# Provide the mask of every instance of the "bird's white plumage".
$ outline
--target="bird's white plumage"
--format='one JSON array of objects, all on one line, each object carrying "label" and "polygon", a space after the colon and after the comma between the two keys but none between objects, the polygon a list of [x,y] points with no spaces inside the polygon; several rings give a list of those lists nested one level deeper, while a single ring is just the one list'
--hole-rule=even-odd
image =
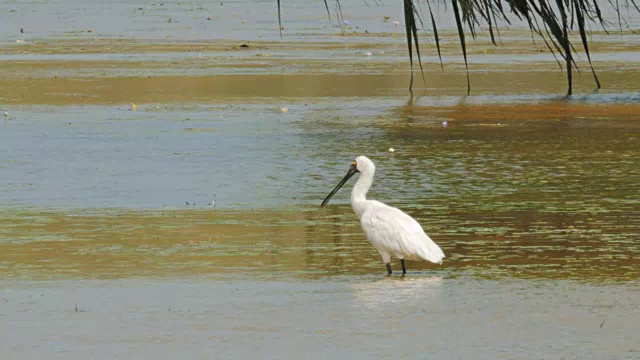
[{"label": "bird's white plumage", "polygon": [[422,259],[441,264],[445,255],[438,245],[425,233],[419,223],[409,215],[398,209],[378,201],[366,199],[366,195],[373,181],[375,166],[372,161],[362,155],[355,160],[360,176],[352,191],[351,198],[352,207],[360,219],[362,228],[367,238],[378,251],[382,257],[384,262],[388,264],[392,256],[397,258],[411,260],[418,260]]},{"label": "bird's white plumage", "polygon": [[428,236],[416,220],[400,210],[377,201],[368,200],[367,208],[360,218],[362,228],[367,238],[382,256],[385,263],[389,262],[391,256],[402,259],[413,260],[427,260],[436,263],[442,263],[444,255],[441,249]]}]

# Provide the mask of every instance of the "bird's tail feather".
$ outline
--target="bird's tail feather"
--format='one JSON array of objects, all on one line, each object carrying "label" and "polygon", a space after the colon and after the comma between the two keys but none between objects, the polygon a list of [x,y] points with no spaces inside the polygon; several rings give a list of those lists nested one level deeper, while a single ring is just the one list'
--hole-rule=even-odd
[{"label": "bird's tail feather", "polygon": [[421,256],[424,259],[434,263],[441,264],[445,255],[439,246],[433,241],[429,241],[427,244],[426,249],[423,249]]}]

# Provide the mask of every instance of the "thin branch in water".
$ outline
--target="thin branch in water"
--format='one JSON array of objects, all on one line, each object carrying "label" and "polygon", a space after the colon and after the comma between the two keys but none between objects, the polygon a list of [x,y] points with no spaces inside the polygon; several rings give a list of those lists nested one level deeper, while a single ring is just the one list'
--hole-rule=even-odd
[{"label": "thin branch in water", "polygon": [[453,10],[458,30],[458,34],[460,39],[460,43],[462,48],[466,71],[467,87],[467,95],[471,94],[470,93],[470,82],[467,57],[465,37],[458,7],[457,0],[451,0]]},{"label": "thin branch in water", "polygon": [[331,16],[327,0],[324,0],[324,2],[327,13],[329,21],[330,23],[331,21]]},{"label": "thin branch in water", "polygon": [[411,2],[411,7],[412,5],[413,11],[412,26],[411,26],[416,49],[417,56],[422,78],[424,83],[426,84],[426,80],[424,74],[423,67],[421,61],[421,57],[419,45],[419,41],[417,31],[417,26],[415,20],[417,16],[422,25],[424,28],[424,26],[420,17],[418,16],[416,8],[414,6],[413,2]]},{"label": "thin branch in water", "polygon": [[584,5],[584,0],[574,0],[575,5],[576,9],[577,21],[581,38],[586,55],[593,75],[598,89],[600,89],[601,85],[599,80],[593,67],[591,59],[588,45],[588,41],[586,35],[585,27],[585,23],[583,15]]},{"label": "thin branch in water", "polygon": [[336,6],[340,14],[340,17],[343,18],[341,5],[339,0],[336,0]]},{"label": "thin branch in water", "polygon": [[443,62],[441,54],[440,41],[436,24],[433,14],[432,9],[429,2],[427,1],[428,6],[433,28],[435,41],[441,68],[444,72]]},{"label": "thin branch in water", "polygon": [[412,93],[413,81],[413,52],[412,41],[411,20],[410,20],[413,16],[412,4],[411,3],[412,0],[404,0],[404,7],[405,27],[410,63],[410,82],[409,89]]},{"label": "thin branch in water", "polygon": [[562,24],[562,35],[558,37],[563,47],[565,55],[568,86],[567,96],[572,95],[572,57],[569,39],[568,36],[568,21],[565,7],[562,0],[556,0],[557,5],[561,16]]},{"label": "thin branch in water", "polygon": [[493,28],[493,24],[491,18],[491,12],[490,7],[489,0],[483,0],[486,8],[486,11],[485,22],[486,20],[489,26],[489,30],[491,41],[493,45],[497,45],[496,41],[495,40]]},{"label": "thin branch in water", "polygon": [[[551,46],[547,40],[547,39],[539,28],[539,25],[536,18],[534,16],[533,18],[537,27],[535,30],[533,27],[531,27],[543,40],[549,51],[550,51],[558,65],[560,69],[561,71],[562,69],[562,65],[560,62],[556,53]],[[552,40],[551,40],[554,46],[560,53],[560,51],[556,43]],[[549,34],[549,31],[546,25],[547,24],[544,24],[545,30],[547,34],[551,38]]]},{"label": "thin branch in water", "polygon": [[497,12],[493,11],[492,12],[491,16],[492,14],[494,24],[496,29],[496,33],[499,40],[501,44],[502,44],[500,32],[500,29],[497,22],[496,13]]},{"label": "thin branch in water", "polygon": [[602,14],[600,9],[597,3],[597,1],[594,1],[593,3],[597,18],[599,19],[600,24],[602,28],[605,33],[609,34],[608,30],[606,28],[604,20],[602,17]]},{"label": "thin branch in water", "polygon": [[[593,65],[589,45],[592,23],[597,23],[608,34],[607,27],[618,27],[621,32],[626,28],[633,33],[637,33],[629,24],[630,12],[634,9],[640,12],[637,0],[606,0],[616,12],[618,24],[605,20],[597,0],[535,0],[451,0],[466,70],[467,94],[470,94],[470,77],[464,26],[470,35],[476,40],[476,29],[487,26],[492,43],[497,46],[496,36],[500,40],[500,30],[497,19],[504,21],[509,29],[511,22],[503,6],[504,1],[510,6],[510,16],[515,16],[521,20],[526,21],[531,31],[532,41],[536,43],[534,33],[542,39],[546,47],[553,55],[560,68],[567,71],[568,95],[572,94],[573,71],[580,71],[576,60],[579,54],[570,37],[570,32],[577,27],[584,50],[598,89],[602,87]],[[414,72],[413,66],[414,46],[423,79],[425,78],[419,46],[418,23],[424,28],[423,20],[419,0],[403,0],[404,7],[405,27],[411,72],[411,78],[409,88],[412,92]],[[444,70],[440,40],[431,1],[426,0],[428,7],[441,68]],[[344,34],[346,22],[343,17],[340,0],[335,0],[336,14],[341,30]],[[281,1],[277,0],[278,20],[280,36],[283,37]],[[323,0],[329,21],[332,21],[329,6],[329,0]],[[446,9],[449,1],[443,0],[436,2],[438,8],[442,5]],[[626,7],[627,17],[621,13]],[[560,60],[560,55],[565,61],[565,67]],[[378,7],[378,0],[373,0]],[[369,6],[368,0],[363,0]]]},{"label": "thin branch in water", "polygon": [[281,5],[280,0],[277,0],[278,19],[280,37],[283,38],[282,26],[281,15]]},{"label": "thin branch in water", "polygon": [[619,4],[618,0],[616,0],[615,5],[616,10],[617,12],[618,20],[620,31],[620,32],[624,31],[622,29],[622,24],[620,11]]},{"label": "thin branch in water", "polygon": [[336,12],[338,21],[342,32],[344,32],[345,31],[344,26],[344,19],[341,7],[339,0],[336,0]]}]

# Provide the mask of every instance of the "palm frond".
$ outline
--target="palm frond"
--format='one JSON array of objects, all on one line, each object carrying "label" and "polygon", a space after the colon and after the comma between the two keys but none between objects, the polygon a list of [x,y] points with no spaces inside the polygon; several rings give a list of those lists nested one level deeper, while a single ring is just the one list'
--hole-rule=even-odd
[{"label": "palm frond", "polygon": [[278,20],[280,36],[281,38],[283,37],[282,28],[281,10],[281,5],[280,0],[277,0],[278,19]]},{"label": "palm frond", "polygon": [[[568,89],[566,94],[571,95],[573,90],[573,71],[580,71],[574,55],[577,51],[571,39],[571,32],[577,28],[597,89],[602,87],[593,65],[589,44],[587,23],[597,24],[608,34],[608,22],[604,19],[599,0],[504,0],[509,6],[510,13],[505,12],[502,0],[450,0],[452,8],[465,65],[467,84],[467,94],[470,94],[470,80],[465,28],[472,38],[477,39],[477,29],[487,25],[492,44],[497,46],[496,38],[500,38],[499,20],[511,25],[511,15],[528,24],[534,43],[536,35],[541,39],[560,67],[566,71]],[[414,78],[414,50],[423,79],[424,75],[418,33],[418,22],[422,29],[424,26],[416,0],[403,0],[406,38],[411,72],[409,90],[412,91]],[[626,6],[628,14],[631,5],[640,15],[640,8],[635,0],[624,0],[625,5],[621,5],[619,0],[606,0],[615,11],[618,26],[621,32],[624,24],[629,27],[628,19],[622,15],[621,7]],[[439,33],[431,2],[439,2],[446,7],[449,0],[425,0],[428,6],[429,16],[441,67],[444,71]],[[340,0],[335,0],[336,17],[343,31],[344,22]],[[279,29],[282,37],[281,2],[277,0]],[[331,14],[328,0],[323,0],[330,22]],[[564,68],[559,58],[558,53],[564,62]],[[636,33],[632,28],[631,32]]]},{"label": "palm frond", "polygon": [[489,0],[483,0],[486,12],[482,12],[482,14],[488,24],[491,41],[494,45],[497,45],[495,39],[493,28],[493,23],[491,17],[492,12],[491,12]]},{"label": "palm frond", "polygon": [[429,2],[427,2],[429,10],[432,26],[434,32],[434,36],[440,64],[443,71],[444,69],[441,52],[440,41],[438,34],[437,26],[434,18],[431,6]]},{"label": "palm frond", "polygon": [[404,10],[405,26],[409,56],[410,64],[410,73],[411,71],[409,89],[412,93],[413,85],[413,47],[415,44],[416,53],[423,80],[425,80],[421,59],[417,30],[416,19],[416,10],[413,3],[413,0],[404,0]]},{"label": "palm frond", "polygon": [[464,31],[462,25],[462,20],[460,16],[460,12],[458,8],[458,0],[451,0],[452,7],[453,9],[457,27],[465,64],[467,84],[467,94],[470,94],[470,82],[467,57],[465,36]]},{"label": "palm frond", "polygon": [[330,23],[331,21],[331,16],[327,0],[324,0],[324,2],[327,13],[329,21]]},{"label": "palm frond", "polygon": [[586,10],[585,0],[573,0],[576,8],[578,9],[576,12],[577,21],[582,42],[590,67],[596,83],[597,89],[601,89],[601,85],[593,67],[589,50],[587,37],[586,35],[584,14]]}]

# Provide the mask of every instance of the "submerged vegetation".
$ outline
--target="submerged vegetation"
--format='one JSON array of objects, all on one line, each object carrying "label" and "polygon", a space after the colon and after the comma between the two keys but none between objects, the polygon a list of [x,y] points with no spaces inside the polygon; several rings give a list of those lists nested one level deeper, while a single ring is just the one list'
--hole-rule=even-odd
[{"label": "submerged vegetation", "polygon": [[[465,30],[475,39],[479,28],[487,27],[493,45],[497,45],[496,37],[499,37],[499,22],[509,25],[514,17],[526,23],[532,33],[532,38],[539,37],[556,59],[560,68],[566,71],[568,90],[566,95],[572,95],[572,80],[573,70],[578,68],[573,54],[577,51],[571,36],[573,31],[577,30],[598,90],[602,86],[592,65],[587,34],[587,23],[596,24],[608,33],[607,25],[612,25],[604,19],[598,0],[505,0],[504,4],[509,5],[509,11],[505,12],[502,0],[425,0],[439,58],[442,65],[441,52],[436,20],[433,14],[431,3],[439,1],[446,6],[450,3],[455,20],[467,74],[467,94],[470,90],[465,34]],[[403,0],[405,27],[411,69],[410,92],[413,86],[414,53],[422,73],[418,30],[425,28],[418,0]],[[617,15],[618,26],[622,32],[623,23],[628,27],[627,19],[623,15],[622,8],[627,8],[627,13],[630,17],[632,7],[640,15],[640,9],[634,0],[607,0]],[[279,28],[282,36],[281,2],[277,0]],[[342,18],[340,0],[335,0],[338,22]],[[328,1],[324,0],[324,5],[330,20],[331,13]],[[557,58],[558,53],[562,59]]]}]

